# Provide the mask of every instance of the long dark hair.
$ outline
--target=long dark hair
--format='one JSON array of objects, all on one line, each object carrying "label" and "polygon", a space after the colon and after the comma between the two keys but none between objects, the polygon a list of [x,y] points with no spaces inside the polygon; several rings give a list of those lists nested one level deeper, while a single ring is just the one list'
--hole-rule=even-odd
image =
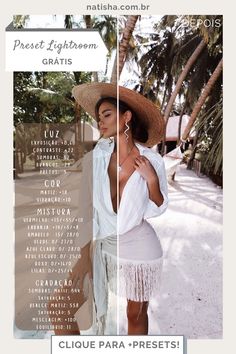
[{"label": "long dark hair", "polygon": [[[119,110],[123,115],[126,111],[130,111],[132,113],[132,117],[130,125],[130,127],[132,134],[133,139],[138,141],[144,143],[148,140],[148,132],[147,125],[137,117],[136,113],[124,102],[120,100],[119,101]],[[96,104],[95,109],[96,119],[99,120],[99,116],[98,112],[100,107],[103,102],[107,102],[111,104],[116,108],[117,108],[117,99],[112,97],[102,97]]]}]

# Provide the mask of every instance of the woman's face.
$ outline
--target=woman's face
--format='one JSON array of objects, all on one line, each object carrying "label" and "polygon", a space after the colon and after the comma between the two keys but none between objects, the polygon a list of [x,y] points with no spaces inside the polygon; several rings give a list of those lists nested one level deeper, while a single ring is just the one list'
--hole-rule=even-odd
[{"label": "woman's face", "polygon": [[[98,111],[99,119],[98,123],[99,129],[103,138],[115,137],[117,134],[117,108],[111,103],[104,101],[100,106]],[[125,114],[120,113],[119,116],[119,133],[121,133],[124,131],[125,123]]]}]

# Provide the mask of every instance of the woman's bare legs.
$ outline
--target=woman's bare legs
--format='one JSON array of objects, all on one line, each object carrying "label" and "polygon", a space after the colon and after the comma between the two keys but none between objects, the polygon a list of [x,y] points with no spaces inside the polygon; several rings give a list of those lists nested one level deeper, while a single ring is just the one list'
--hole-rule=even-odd
[{"label": "woman's bare legs", "polygon": [[139,335],[144,335],[148,334],[148,316],[147,312],[148,308],[148,302],[139,302],[128,300],[127,301],[127,308],[128,328],[128,334],[131,335],[136,335],[141,334]]}]

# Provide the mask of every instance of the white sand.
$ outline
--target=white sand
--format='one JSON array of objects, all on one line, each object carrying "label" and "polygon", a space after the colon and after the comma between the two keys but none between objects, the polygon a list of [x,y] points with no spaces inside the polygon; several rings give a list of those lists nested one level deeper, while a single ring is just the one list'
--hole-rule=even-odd
[{"label": "white sand", "polygon": [[[159,236],[164,250],[164,264],[160,297],[149,307],[149,334],[183,334],[188,338],[202,339],[207,338],[222,338],[222,227],[222,203],[223,191],[208,178],[204,176],[200,178],[193,172],[186,169],[186,164],[178,167],[175,181],[169,184],[169,207],[165,214],[151,221]],[[120,333],[126,334],[126,326],[125,309],[126,301],[122,301]]]}]

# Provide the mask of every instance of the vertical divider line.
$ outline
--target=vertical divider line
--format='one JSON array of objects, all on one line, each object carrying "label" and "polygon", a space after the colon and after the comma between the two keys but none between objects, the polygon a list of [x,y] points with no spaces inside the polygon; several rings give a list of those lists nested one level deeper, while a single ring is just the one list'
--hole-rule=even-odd
[{"label": "vertical divider line", "polygon": [[119,310],[120,306],[119,287],[120,284],[119,279],[120,279],[119,274],[119,162],[120,158],[119,153],[119,142],[120,144],[119,137],[119,24],[118,19],[119,15],[117,15],[117,61],[116,65],[117,75],[117,81],[116,86],[117,84],[117,335],[119,335],[120,331],[119,332],[120,322]]}]

